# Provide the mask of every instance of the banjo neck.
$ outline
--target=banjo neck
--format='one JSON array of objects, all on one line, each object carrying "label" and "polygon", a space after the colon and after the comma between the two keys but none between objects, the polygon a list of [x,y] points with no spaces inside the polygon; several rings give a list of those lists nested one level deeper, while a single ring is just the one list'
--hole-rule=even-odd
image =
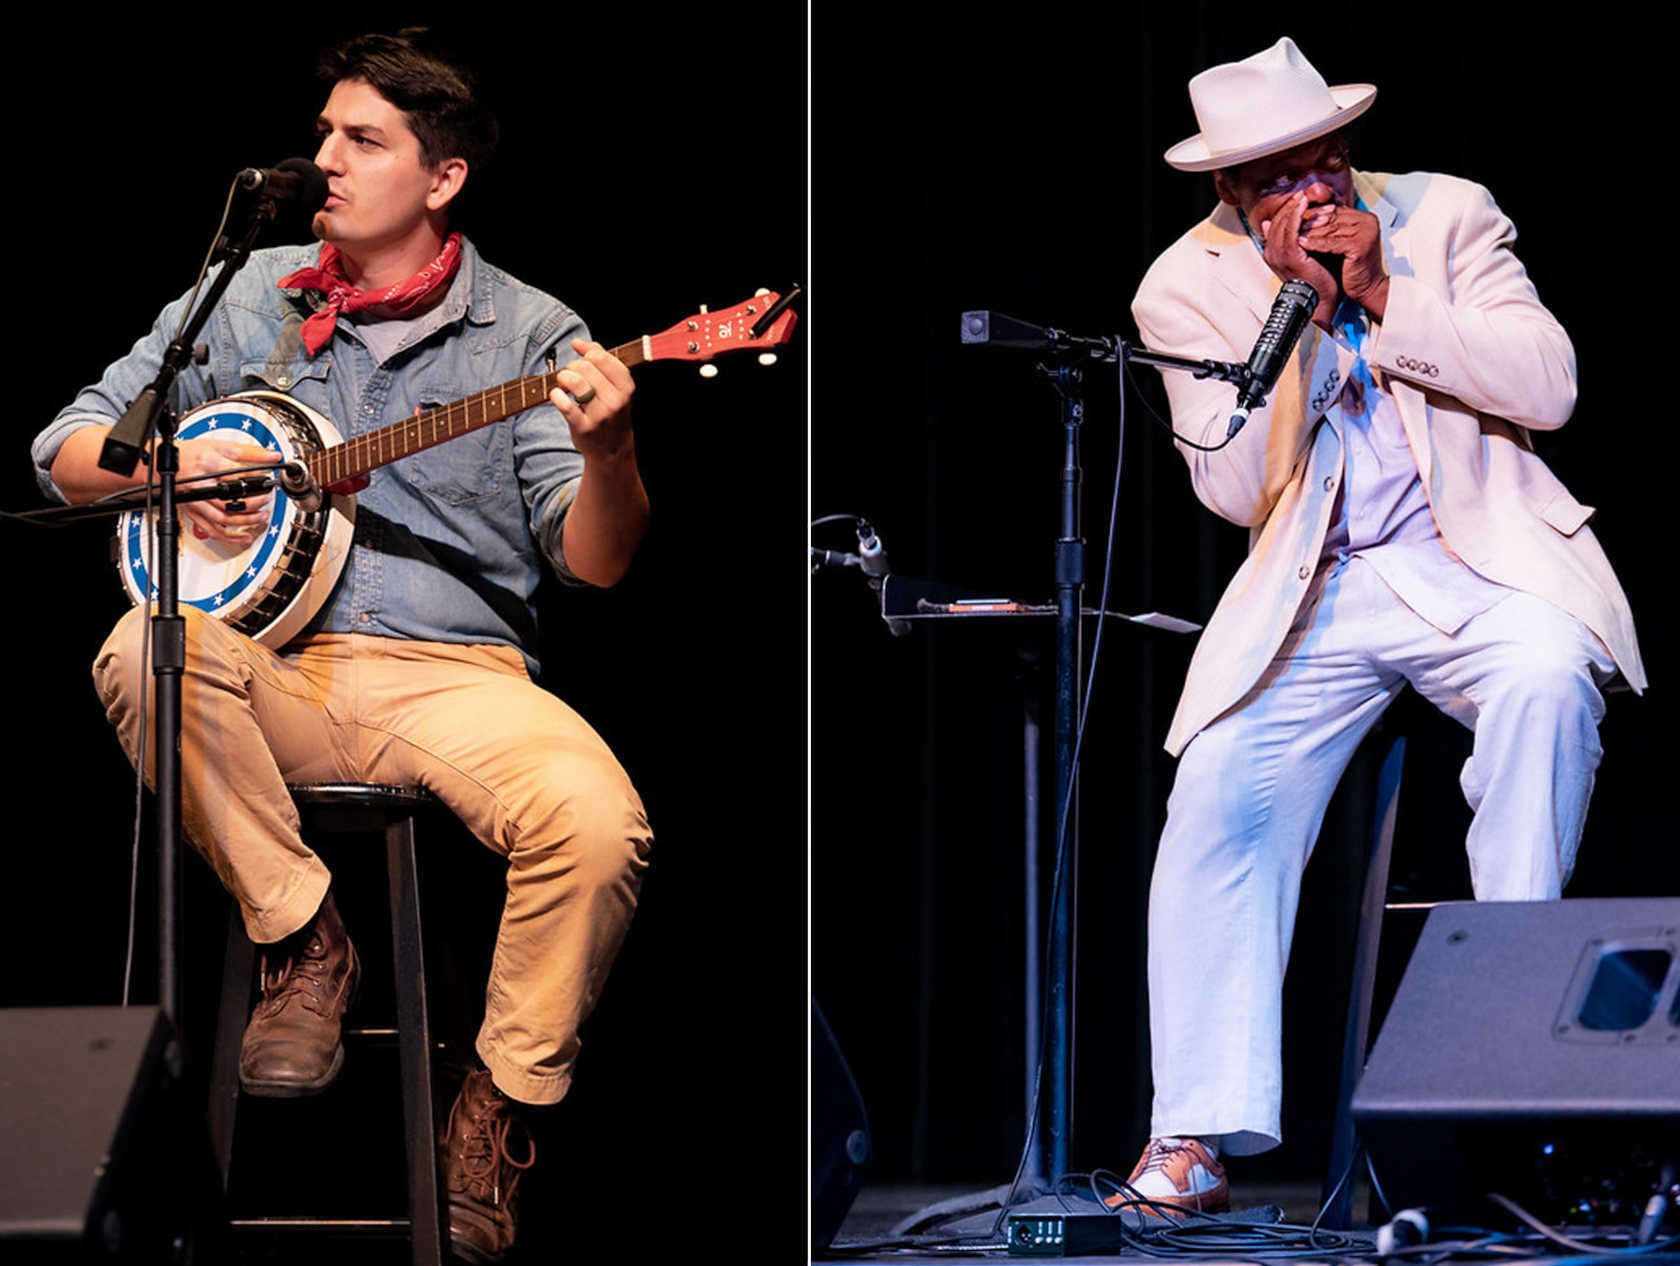
[{"label": "banjo neck", "polygon": [[[317,486],[330,490],[359,487],[372,470],[542,404],[559,385],[558,370],[512,380],[318,451],[304,460]],[[658,334],[644,336],[608,350],[620,363],[632,368],[647,361],[670,359],[705,362],[727,352],[754,350],[762,354],[789,341],[797,316],[790,306],[800,291],[796,286],[785,295],[768,291],[719,312],[701,311]]]},{"label": "banjo neck", "polygon": [[[233,552],[216,542],[185,536],[180,542],[181,600],[277,652],[304,629],[330,598],[354,547],[355,492],[368,484],[371,470],[543,404],[559,383],[559,370],[516,379],[345,441],[331,420],[291,397],[270,391],[253,391],[203,403],[182,418],[178,435],[226,434],[247,442],[258,441],[286,461],[303,463],[323,497],[275,495],[266,532]],[[770,350],[788,343],[798,315],[790,305],[799,292],[797,286],[783,296],[767,291],[725,310],[699,312],[659,334],[650,334],[609,352],[628,368],[653,360],[707,361],[730,352],[758,351],[762,363],[774,359]],[[154,588],[150,565],[156,511],[128,510],[119,521],[115,560],[127,595],[136,605],[147,601]]]},{"label": "banjo neck", "polygon": [[[305,459],[313,479],[323,488],[360,480],[376,468],[469,433],[543,403],[559,384],[558,371],[520,377],[329,447]],[[629,368],[646,361],[645,339],[638,339],[607,351]]]}]

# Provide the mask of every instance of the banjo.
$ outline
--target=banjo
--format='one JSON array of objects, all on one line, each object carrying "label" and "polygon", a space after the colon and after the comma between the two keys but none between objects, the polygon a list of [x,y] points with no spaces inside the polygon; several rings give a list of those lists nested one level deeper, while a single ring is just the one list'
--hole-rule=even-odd
[{"label": "banjo", "polygon": [[[557,371],[518,378],[346,441],[323,414],[280,392],[250,391],[207,402],[181,416],[177,441],[219,434],[258,445],[306,470],[317,493],[293,496],[277,484],[272,493],[269,521],[251,542],[226,542],[182,532],[178,573],[180,602],[221,620],[270,649],[279,650],[308,624],[330,596],[347,560],[353,538],[357,491],[368,486],[372,470],[544,403],[558,384]],[[769,290],[723,311],[701,311],[659,334],[645,336],[608,351],[627,367],[662,359],[707,362],[726,352],[756,350],[766,354],[789,341],[798,315],[788,305],[799,292],[797,286],[784,297]],[[129,510],[118,518],[115,555],[124,587],[135,605],[157,594],[151,568],[154,511]]]}]

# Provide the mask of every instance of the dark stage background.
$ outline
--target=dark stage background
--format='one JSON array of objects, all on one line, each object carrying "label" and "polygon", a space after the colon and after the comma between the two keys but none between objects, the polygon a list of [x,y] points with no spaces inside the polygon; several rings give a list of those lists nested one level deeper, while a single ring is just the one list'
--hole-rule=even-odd
[{"label": "dark stage background", "polygon": [[[659,842],[636,921],[586,1036],[575,1089],[525,1190],[527,1225],[568,1249],[660,1245],[751,1185],[753,1214],[769,1239],[803,1243],[805,1100],[803,625],[807,322],[772,369],[738,356],[708,383],[687,364],[651,364],[638,372],[638,448],[655,520],[633,572],[616,590],[545,594],[542,653],[548,684],[600,729],[642,791]],[[799,8],[750,3],[719,13],[653,8],[630,24],[567,6],[472,15],[459,41],[478,56],[503,113],[503,145],[463,224],[489,260],[574,305],[609,345],[792,282],[807,283],[805,18]],[[172,10],[98,21],[56,16],[9,55],[16,123],[7,209],[14,434],[0,504],[18,510],[41,504],[28,467],[27,440],[191,284],[236,169],[315,153],[313,51],[330,37],[428,19],[425,6],[335,6],[314,22],[253,10],[204,9],[165,34]],[[0,986],[0,1006],[117,1003],[123,970],[132,779],[95,697],[88,668],[124,604],[99,526],[48,532],[9,523],[8,875],[11,963]],[[500,912],[502,863],[440,822],[422,831],[422,882],[434,910],[433,942],[454,938],[466,963],[463,989],[436,1001],[447,1027],[470,1037],[482,1012],[482,969]],[[226,908],[206,865],[188,856],[189,1026],[208,1024]],[[155,997],[153,843],[143,845],[136,998]],[[353,932],[375,948],[385,935],[378,863],[354,881],[367,898],[344,908]],[[375,1160],[340,1140],[306,1140],[311,1170],[327,1153]]]},{"label": "dark stage background", "polygon": [[[1128,303],[1148,263],[1215,203],[1210,178],[1168,169],[1161,152],[1196,130],[1185,83],[1196,70],[1251,54],[1290,33],[1331,83],[1375,82],[1381,95],[1353,131],[1354,165],[1375,171],[1443,170],[1484,182],[1519,228],[1518,254],[1577,344],[1581,397],[1571,425],[1536,437],[1537,449],[1583,501],[1632,601],[1653,686],[1647,697],[1614,696],[1603,729],[1605,755],[1571,896],[1680,893],[1674,830],[1675,744],[1669,674],[1677,632],[1669,599],[1673,390],[1661,355],[1671,177],[1636,120],[1657,115],[1646,86],[1662,82],[1633,33],[1551,28],[1489,6],[1278,10],[1186,0],[1180,4],[817,12],[814,22],[814,239],[822,336],[812,404],[812,514],[862,513],[878,527],[897,573],[1051,602],[1062,438],[1054,401],[1026,355],[961,346],[958,314],[983,307],[1078,332],[1136,336]],[[855,573],[816,576],[812,600],[812,985],[857,1076],[875,1130],[878,1178],[1007,1182],[1024,1128],[1021,737],[1013,647],[1036,645],[1049,668],[1053,632],[941,626],[890,639]],[[1161,750],[1193,639],[1115,625],[1105,639],[1083,756],[1074,1169],[1130,1167],[1148,1127],[1148,1033],[1142,974],[1145,891],[1175,763]],[[1284,1147],[1234,1169],[1234,1177],[1315,1177],[1325,1164],[1328,1102],[1334,1091],[1367,786],[1334,803],[1306,884],[1288,986]],[[1183,462],[1130,388],[1110,607],[1205,620],[1246,549],[1246,535],[1195,501]],[[1411,696],[1390,714],[1411,742],[1398,822],[1396,878],[1419,898],[1469,895],[1461,841],[1470,816],[1456,785],[1470,735]],[[1098,598],[1116,456],[1117,384],[1108,370],[1089,375],[1083,522],[1091,606]],[[1044,850],[1052,841],[1049,694],[1044,690]],[[849,548],[845,524],[815,530],[817,545]],[[1166,412],[1157,374],[1143,370],[1142,399]]]}]

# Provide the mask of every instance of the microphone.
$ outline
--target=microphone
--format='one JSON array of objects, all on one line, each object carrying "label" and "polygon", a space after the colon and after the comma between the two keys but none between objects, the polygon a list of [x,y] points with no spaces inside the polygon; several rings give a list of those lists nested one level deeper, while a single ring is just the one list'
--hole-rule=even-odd
[{"label": "microphone", "polygon": [[312,513],[319,509],[322,501],[321,492],[315,480],[303,463],[293,460],[286,462],[278,468],[277,479],[280,486],[307,513]]},{"label": "microphone", "polygon": [[879,590],[882,580],[889,574],[890,570],[884,545],[877,536],[873,527],[867,520],[859,519],[856,527],[859,544],[859,566],[872,588]]},{"label": "microphone", "polygon": [[[884,582],[891,572],[884,544],[869,521],[859,518],[856,527],[859,542],[858,553],[858,564],[870,588],[878,594],[882,594]],[[890,633],[894,637],[902,637],[909,633],[911,627],[905,620],[886,617],[883,609],[883,614]]]},{"label": "microphone", "polygon": [[323,206],[328,196],[328,182],[323,172],[311,161],[301,158],[288,158],[273,168],[262,169],[248,168],[238,172],[235,181],[239,188],[271,200],[294,200],[303,214],[312,215]]},{"label": "microphone", "polygon": [[1238,397],[1238,408],[1229,421],[1227,439],[1234,437],[1248,419],[1253,409],[1262,406],[1267,394],[1275,384],[1320,301],[1316,289],[1305,281],[1297,279],[1283,283],[1247,362],[1247,380]]}]

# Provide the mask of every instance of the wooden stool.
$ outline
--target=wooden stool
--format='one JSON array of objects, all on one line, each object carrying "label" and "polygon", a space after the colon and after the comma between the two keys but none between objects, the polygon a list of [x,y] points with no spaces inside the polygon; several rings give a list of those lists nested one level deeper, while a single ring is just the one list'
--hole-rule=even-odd
[{"label": "wooden stool", "polygon": [[[387,1235],[406,1231],[411,1239],[413,1263],[438,1266],[448,1231],[441,1219],[437,1177],[431,1028],[428,1016],[413,823],[415,812],[438,801],[421,788],[350,783],[289,786],[302,816],[305,833],[362,834],[384,830],[392,931],[398,1038],[408,1172],[409,1215],[407,1219],[343,1219],[272,1217],[232,1220],[232,1229]],[[234,1128],[240,1090],[238,1073],[243,1032],[250,1010],[256,948],[246,934],[238,904],[232,910],[211,1074],[210,1131],[225,1191],[231,1171]],[[344,1039],[392,1036],[390,1029],[345,1028]]]}]

